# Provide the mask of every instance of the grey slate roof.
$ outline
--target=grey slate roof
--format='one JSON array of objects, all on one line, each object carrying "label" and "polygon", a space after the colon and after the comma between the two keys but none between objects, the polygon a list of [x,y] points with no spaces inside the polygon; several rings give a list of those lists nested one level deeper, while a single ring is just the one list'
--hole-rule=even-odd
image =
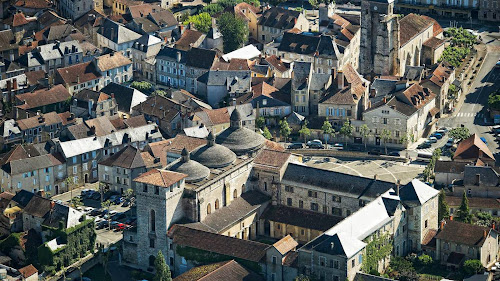
[{"label": "grey slate roof", "polygon": [[216,137],[216,142],[228,148],[234,152],[238,155],[246,154],[246,153],[255,151],[259,149],[263,146],[265,142],[265,138],[261,135],[247,128],[242,127],[241,120],[241,115],[237,107],[232,113],[230,117],[231,123],[229,128],[225,130]]},{"label": "grey slate roof", "polygon": [[119,44],[135,40],[141,37],[141,34],[135,32],[127,28],[123,25],[119,23],[113,21],[105,17],[98,30],[98,33],[113,42]]},{"label": "grey slate roof", "polygon": [[115,99],[118,106],[119,111],[126,112],[131,112],[132,107],[146,100],[147,96],[141,92],[137,90],[117,83],[112,82],[100,90],[100,91],[109,95],[114,94]]},{"label": "grey slate roof", "polygon": [[0,31],[0,51],[14,50],[19,48],[19,46],[16,42],[16,40],[12,31],[11,29],[7,30]]},{"label": "grey slate roof", "polygon": [[359,198],[363,197],[376,198],[390,189],[395,187],[394,183],[346,174],[293,163],[289,163],[283,177],[282,182],[308,185],[323,189],[327,189],[344,193],[351,194]]},{"label": "grey slate roof", "polygon": [[211,70],[203,75],[197,80],[211,86],[220,86],[225,85],[232,80],[237,77],[243,80],[251,80],[251,71],[246,70],[230,71],[224,71],[226,70],[219,71],[215,70]]},{"label": "grey slate roof", "polygon": [[120,167],[128,169],[133,169],[137,168],[146,167],[146,165],[141,155],[141,151],[133,146],[129,145],[122,149],[118,152],[114,154],[110,157],[104,160],[99,163],[100,165],[109,166],[113,166]]},{"label": "grey slate roof", "polygon": [[261,25],[275,28],[285,30],[293,28],[295,25],[295,20],[300,16],[300,12],[286,9],[278,7],[272,7],[263,13],[260,19],[258,24]]},{"label": "grey slate roof", "polygon": [[207,138],[207,144],[203,146],[198,148],[192,152],[192,159],[196,161],[209,168],[219,168],[228,166],[236,160],[236,156],[234,152],[227,148],[221,145],[215,143],[215,138],[212,132],[210,132]]},{"label": "grey slate roof", "polygon": [[477,174],[479,176],[481,186],[497,186],[499,183],[499,175],[492,166],[474,166],[470,165],[465,167],[464,172],[464,185],[476,185]]},{"label": "grey slate roof", "polygon": [[172,171],[188,175],[185,179],[187,182],[195,182],[203,180],[210,175],[210,169],[195,161],[190,159],[189,152],[184,148],[181,154],[181,158],[180,158],[168,165],[167,165],[166,169]]}]

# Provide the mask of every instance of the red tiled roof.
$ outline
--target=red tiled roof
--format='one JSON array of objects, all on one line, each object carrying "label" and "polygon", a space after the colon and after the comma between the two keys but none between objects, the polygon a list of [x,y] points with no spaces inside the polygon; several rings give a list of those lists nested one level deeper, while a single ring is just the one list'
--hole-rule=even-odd
[{"label": "red tiled roof", "polygon": [[298,245],[298,243],[289,235],[287,235],[272,245],[283,255],[295,249]]},{"label": "red tiled roof", "polygon": [[[177,48],[184,49],[188,48],[198,40],[203,34],[204,33],[194,30],[187,29],[182,35],[180,39],[175,43],[175,47]],[[193,46],[196,47],[198,46]]]},{"label": "red tiled roof", "polygon": [[265,60],[272,66],[277,70],[280,72],[284,72],[288,70],[288,69],[283,63],[276,55],[271,55],[273,56],[267,56]]},{"label": "red tiled roof", "polygon": [[446,220],[442,230],[441,228],[436,236],[436,239],[440,239],[448,242],[452,242],[465,245],[476,246],[482,246],[486,239],[484,234],[489,235],[491,228],[482,226],[465,223],[452,220]]},{"label": "red tiled roof", "polygon": [[24,109],[29,109],[34,108],[41,107],[45,105],[53,104],[63,102],[71,98],[71,96],[67,89],[62,85],[57,85],[49,89],[43,89],[33,92],[26,93],[15,96],[18,101],[23,102],[25,103],[16,107]]},{"label": "red tiled roof", "polygon": [[97,58],[97,64],[98,68],[102,71],[104,71],[116,68],[127,65],[132,64],[132,61],[128,58],[124,56],[121,52],[114,52],[116,53],[105,54],[107,55],[102,55]]},{"label": "red tiled roof", "polygon": [[459,142],[458,146],[454,155],[454,159],[470,159],[474,158],[475,159],[480,158],[480,151],[482,151],[483,155],[488,157],[492,160],[495,160],[494,156],[484,142],[475,134],[473,134],[468,138]]},{"label": "red tiled roof", "polygon": [[415,83],[402,92],[402,95],[406,97],[407,101],[411,103],[410,105],[415,108],[419,109],[423,107],[430,101],[435,98],[436,95],[431,91],[427,88],[423,88],[420,84]]},{"label": "red tiled roof", "polygon": [[135,182],[144,183],[156,186],[164,187],[168,187],[177,182],[188,176],[185,174],[164,170],[154,169],[140,175],[134,179]]},{"label": "red tiled roof", "polygon": [[434,19],[430,17],[423,15],[421,15],[421,17],[428,21],[432,22],[433,24],[433,35],[434,37],[439,35],[440,34],[444,31],[438,22]]},{"label": "red tiled roof", "polygon": [[13,20],[12,24],[14,28],[15,27],[23,25],[28,24],[28,21],[22,12],[18,12],[13,16]]},{"label": "red tiled roof", "polygon": [[[483,208],[496,209],[500,209],[500,199],[494,198],[467,197],[469,198],[468,199],[469,207],[474,208]],[[446,201],[450,207],[455,207],[460,206],[460,205],[462,201],[462,197],[448,196],[446,196]]]},{"label": "red tiled roof", "polygon": [[260,166],[265,168],[276,169],[280,169],[285,165],[289,158],[290,158],[291,154],[287,152],[277,151],[276,150],[262,149],[257,156],[254,161],[254,165]]},{"label": "red tiled roof", "polygon": [[14,5],[15,7],[19,7],[33,9],[41,9],[50,8],[52,5],[49,1],[45,0],[17,0]]},{"label": "red tiled roof", "polygon": [[429,47],[433,49],[435,49],[440,46],[444,44],[445,41],[441,39],[435,37],[431,37],[431,38],[424,42],[423,45]]},{"label": "red tiled roof", "polygon": [[39,272],[38,271],[32,264],[28,264],[30,265],[24,267],[20,269],[19,270],[19,271],[24,278],[27,278]]},{"label": "red tiled roof", "polygon": [[72,85],[77,84],[78,80],[82,83],[94,80],[100,78],[101,76],[97,71],[93,63],[91,62],[85,62],[78,64],[74,65],[63,68],[57,69],[57,73],[62,79],[61,83]]}]

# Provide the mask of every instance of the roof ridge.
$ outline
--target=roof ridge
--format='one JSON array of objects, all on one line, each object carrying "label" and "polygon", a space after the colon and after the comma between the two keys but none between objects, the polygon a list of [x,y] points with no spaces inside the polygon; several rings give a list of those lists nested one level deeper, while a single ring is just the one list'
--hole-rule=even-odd
[{"label": "roof ridge", "polygon": [[233,259],[228,261],[227,261],[221,266],[215,269],[207,274],[203,276],[199,279],[197,280],[200,281],[204,279],[208,276],[212,274],[218,270],[233,262],[237,264],[239,264]]}]

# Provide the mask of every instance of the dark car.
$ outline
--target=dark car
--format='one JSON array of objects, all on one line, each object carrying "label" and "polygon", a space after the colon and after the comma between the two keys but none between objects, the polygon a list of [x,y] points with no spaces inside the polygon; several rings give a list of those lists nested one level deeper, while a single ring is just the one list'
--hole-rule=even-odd
[{"label": "dark car", "polygon": [[309,146],[309,148],[316,149],[324,149],[324,148],[323,144],[319,143],[311,143]]},{"label": "dark car", "polygon": [[97,229],[101,229],[105,228],[109,226],[109,221],[107,220],[102,220],[104,221],[100,221],[96,226]]},{"label": "dark car", "polygon": [[382,154],[381,150],[377,149],[372,149],[374,150],[370,150],[368,153],[368,154],[373,155],[380,155]]},{"label": "dark car", "polygon": [[427,142],[426,142],[419,144],[417,148],[420,149],[430,148],[431,147],[431,143]]},{"label": "dark car", "polygon": [[92,194],[90,198],[91,199],[96,200],[100,200],[101,196],[99,192],[96,192]]},{"label": "dark car", "polygon": [[89,214],[91,216],[95,216],[93,217],[98,216],[102,213],[102,211],[98,209],[96,209],[92,210]]},{"label": "dark car", "polygon": [[443,135],[439,133],[435,133],[432,135],[438,139],[442,139],[443,137]]},{"label": "dark car", "polygon": [[303,147],[303,143],[293,143],[289,145],[288,148],[289,149],[302,149]]},{"label": "dark car", "polygon": [[400,155],[401,154],[397,151],[393,151],[391,152],[387,155],[392,156],[399,157]]},{"label": "dark car", "polygon": [[126,218],[126,214],[124,213],[119,213],[114,215],[110,218],[114,221],[122,220],[122,219]]}]

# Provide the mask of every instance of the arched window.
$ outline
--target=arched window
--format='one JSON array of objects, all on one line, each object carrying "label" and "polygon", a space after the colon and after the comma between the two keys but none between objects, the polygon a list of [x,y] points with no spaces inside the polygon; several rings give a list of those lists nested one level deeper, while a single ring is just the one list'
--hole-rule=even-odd
[{"label": "arched window", "polygon": [[150,212],[150,231],[155,231],[155,212],[156,211],[152,210]]},{"label": "arched window", "polygon": [[233,199],[236,199],[238,197],[238,193],[236,188],[233,192]]},{"label": "arched window", "polygon": [[215,204],[215,210],[218,210],[219,208],[219,201],[220,200],[216,199]]},{"label": "arched window", "polygon": [[207,214],[211,214],[211,205],[212,204],[208,203],[207,208]]},{"label": "arched window", "polygon": [[150,257],[149,255],[149,266],[154,266],[155,260],[156,259],[155,256],[151,255]]}]

